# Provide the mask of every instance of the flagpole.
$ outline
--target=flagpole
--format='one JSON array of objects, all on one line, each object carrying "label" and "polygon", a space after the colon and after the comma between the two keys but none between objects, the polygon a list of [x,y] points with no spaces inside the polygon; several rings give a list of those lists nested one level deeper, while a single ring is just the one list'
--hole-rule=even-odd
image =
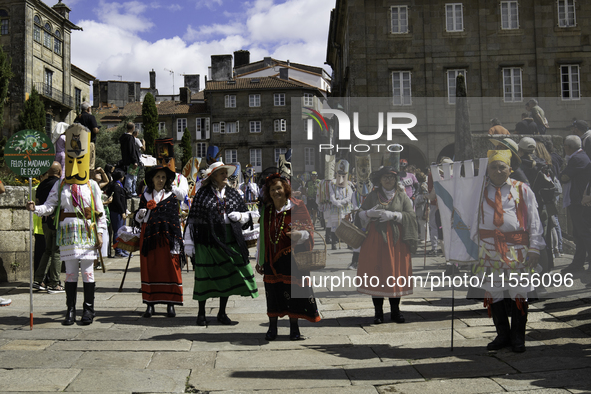
[{"label": "flagpole", "polygon": [[[33,328],[33,249],[34,251],[33,242],[33,212],[29,210],[29,216],[30,236],[29,240],[30,252],[30,296],[30,330],[34,329]],[[32,186],[32,179],[33,178],[29,177],[29,201],[33,201]]]}]

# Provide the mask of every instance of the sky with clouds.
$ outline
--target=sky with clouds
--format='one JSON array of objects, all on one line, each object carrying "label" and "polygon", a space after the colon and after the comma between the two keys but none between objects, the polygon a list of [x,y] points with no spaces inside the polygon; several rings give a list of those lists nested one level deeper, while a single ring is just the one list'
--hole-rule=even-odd
[{"label": "sky with clouds", "polygon": [[[173,90],[173,73],[175,95],[183,82],[182,74],[201,74],[201,88],[211,62],[210,55],[229,54],[241,49],[250,50],[252,62],[268,56],[283,60],[323,67],[330,72],[330,67],[325,65],[330,12],[335,7],[335,0],[158,0],[117,2],[106,0],[63,0],[71,9],[70,20],[84,30],[72,32],[72,63],[101,80],[117,80],[140,81],[143,87],[149,87],[149,72],[153,68],[156,72],[156,84],[160,94],[171,94]],[[43,0],[51,7],[57,1]]]}]

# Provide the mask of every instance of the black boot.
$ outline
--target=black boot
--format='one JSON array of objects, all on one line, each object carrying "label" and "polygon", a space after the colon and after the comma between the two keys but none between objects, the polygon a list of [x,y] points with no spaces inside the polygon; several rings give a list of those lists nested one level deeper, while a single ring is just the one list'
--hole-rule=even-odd
[{"label": "black boot", "polygon": [[373,324],[379,324],[383,323],[384,319],[383,314],[383,305],[384,299],[381,297],[372,297],[372,301],[374,305],[374,310],[375,312]]},{"label": "black boot", "polygon": [[174,309],[174,304],[170,303],[168,304],[167,305],[167,317],[171,317],[171,318],[176,316],[175,307]]},{"label": "black boot", "polygon": [[301,340],[305,340],[306,338],[307,337],[301,335],[299,329],[298,318],[290,318],[290,340],[295,341]]},{"label": "black boot", "polygon": [[204,300],[202,301],[198,301],[199,308],[198,313],[196,324],[199,326],[206,326],[207,324],[205,309],[206,301]]},{"label": "black boot", "polygon": [[511,316],[510,341],[511,346],[513,352],[521,353],[526,351],[525,344],[525,334],[527,319],[528,309],[528,305],[526,301],[521,301],[520,303],[522,308],[520,309],[515,301],[512,301]]},{"label": "black boot", "polygon": [[75,308],[77,295],[77,282],[65,282],[66,302],[67,306],[67,310],[65,319],[61,324],[69,326],[75,323],[76,316],[76,312]]},{"label": "black boot", "polygon": [[81,320],[81,325],[88,325],[92,324],[95,315],[94,306],[95,282],[88,283],[84,281],[83,286],[84,293],[83,314]]},{"label": "black boot", "polygon": [[226,313],[226,306],[228,301],[228,297],[220,297],[220,306],[219,311],[217,317],[218,322],[219,322],[224,325],[230,325],[233,323],[232,322]]},{"label": "black boot", "polygon": [[490,307],[493,320],[497,333],[497,337],[487,345],[487,350],[498,350],[511,345],[511,329],[510,327],[504,300],[493,303]]},{"label": "black boot", "polygon": [[349,265],[348,269],[352,270],[356,270],[358,268],[359,254],[358,252],[353,252],[352,256],[352,260],[350,265]]},{"label": "black boot", "polygon": [[269,328],[265,336],[266,341],[271,341],[276,339],[278,331],[278,317],[269,317]]},{"label": "black boot", "polygon": [[389,301],[391,309],[391,321],[398,323],[404,323],[405,319],[401,313],[399,307],[400,303],[400,299],[399,297],[397,298],[389,298]]},{"label": "black boot", "polygon": [[147,307],[145,312],[143,315],[144,318],[150,318],[155,312],[154,304],[152,303],[147,303]]}]

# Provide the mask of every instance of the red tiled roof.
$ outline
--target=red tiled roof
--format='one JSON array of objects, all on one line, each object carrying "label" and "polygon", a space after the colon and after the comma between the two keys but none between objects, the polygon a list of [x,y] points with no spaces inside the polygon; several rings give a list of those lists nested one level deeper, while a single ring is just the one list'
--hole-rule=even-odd
[{"label": "red tiled roof", "polygon": [[[206,103],[198,103],[188,104],[172,101],[164,101],[156,104],[159,115],[187,114],[198,113],[205,113],[207,109]],[[133,102],[127,104],[124,108],[112,107],[99,109],[94,113],[105,119],[121,118],[134,115],[137,116],[141,116],[142,112],[142,102]]]},{"label": "red tiled roof", "polygon": [[292,79],[284,80],[277,77],[261,77],[257,78],[239,78],[229,81],[207,81],[205,91],[228,90],[235,90],[246,89],[250,90],[259,89],[283,89],[306,88],[311,88],[316,89],[316,87],[311,85],[300,82]]}]

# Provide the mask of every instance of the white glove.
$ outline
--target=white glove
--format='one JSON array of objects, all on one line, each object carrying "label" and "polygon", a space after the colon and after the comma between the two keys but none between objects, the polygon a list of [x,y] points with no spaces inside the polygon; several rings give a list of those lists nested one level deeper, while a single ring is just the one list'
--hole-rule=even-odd
[{"label": "white glove", "polygon": [[380,222],[384,222],[394,220],[398,222],[402,219],[402,216],[400,212],[394,212],[385,210],[380,213]]},{"label": "white glove", "polygon": [[185,255],[189,258],[194,256],[194,246],[192,245],[185,245],[184,247]]},{"label": "white glove", "polygon": [[250,217],[248,212],[231,212],[228,216],[228,217],[231,221],[235,222],[239,221],[242,224],[246,224],[244,223],[248,222],[249,218]]},{"label": "white glove", "polygon": [[140,222],[145,218],[147,211],[148,210],[144,208],[139,210],[138,211],[136,214],[136,219],[139,223]]},{"label": "white glove", "polygon": [[381,210],[371,209],[366,211],[366,215],[371,218],[377,218],[381,216]]}]

